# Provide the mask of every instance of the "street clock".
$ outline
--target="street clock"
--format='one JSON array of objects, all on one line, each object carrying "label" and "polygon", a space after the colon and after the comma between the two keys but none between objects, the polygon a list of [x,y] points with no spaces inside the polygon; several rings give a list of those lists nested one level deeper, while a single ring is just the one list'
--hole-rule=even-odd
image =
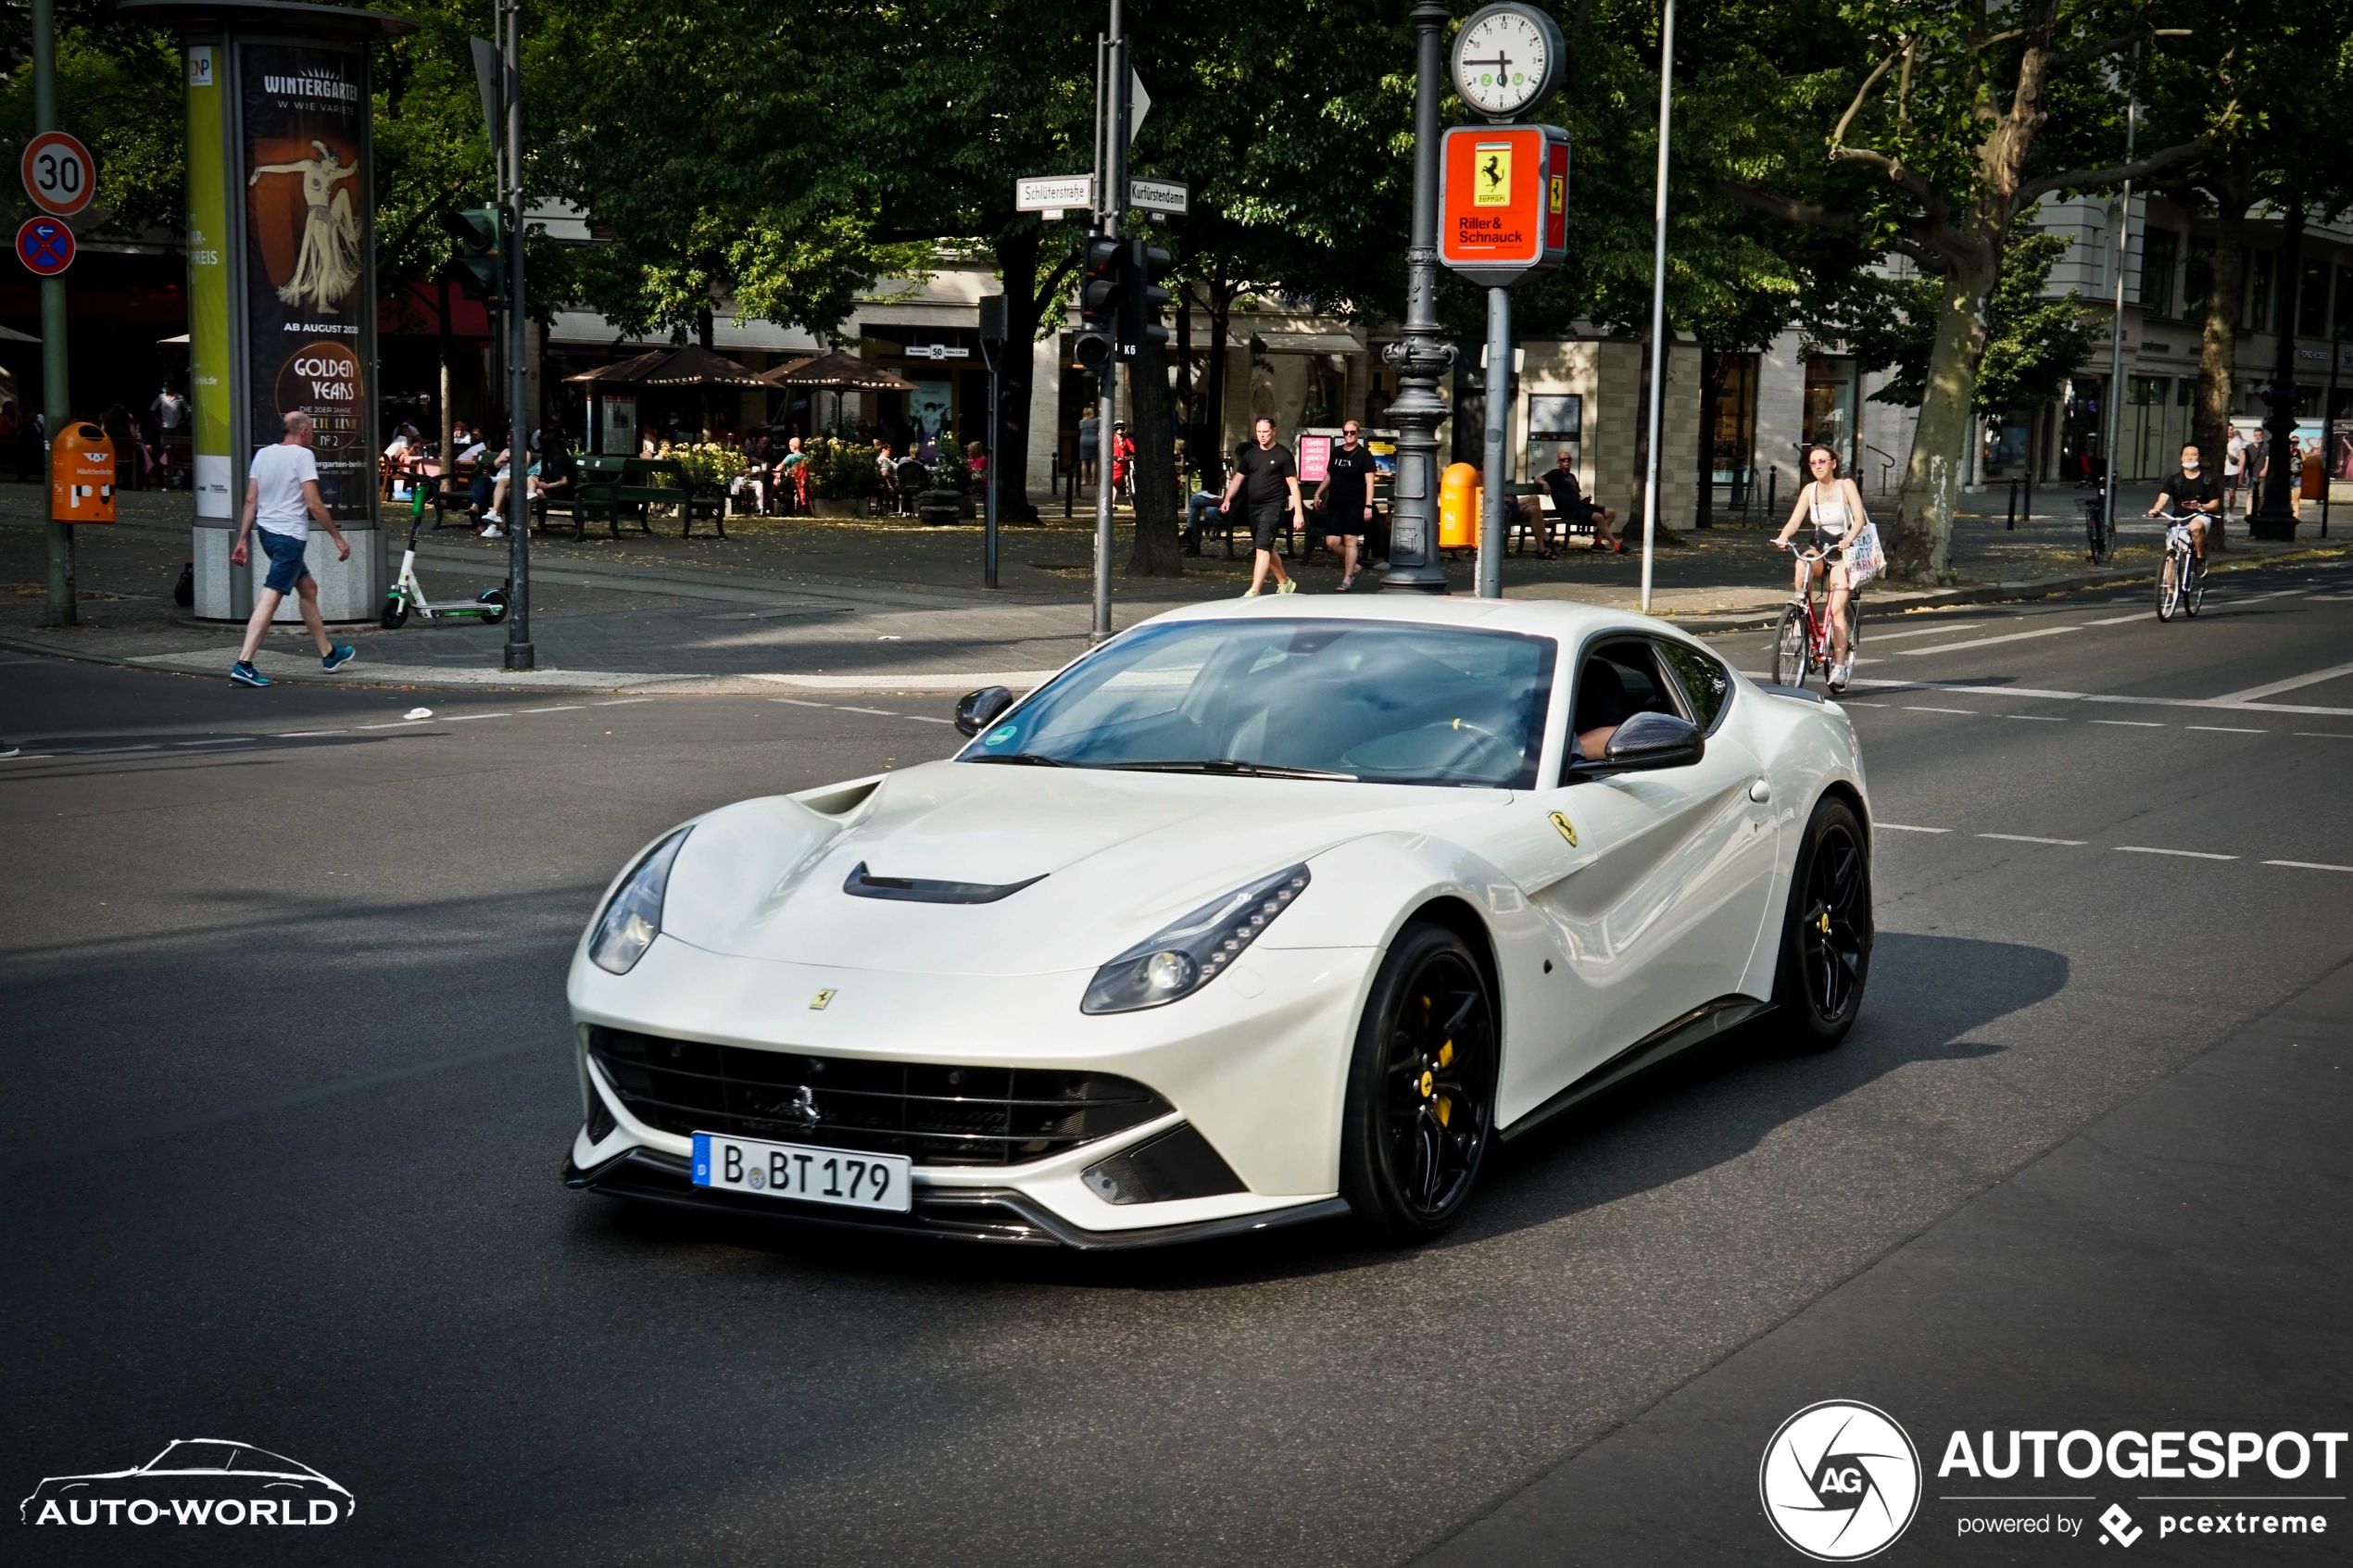
[{"label": "street clock", "polygon": [[1565,44],[1559,27],[1546,11],[1524,4],[1507,3],[1486,6],[1473,14],[1459,31],[1453,44],[1453,70],[1456,92],[1474,111],[1497,123],[1525,117],[1558,89],[1565,66]]}]

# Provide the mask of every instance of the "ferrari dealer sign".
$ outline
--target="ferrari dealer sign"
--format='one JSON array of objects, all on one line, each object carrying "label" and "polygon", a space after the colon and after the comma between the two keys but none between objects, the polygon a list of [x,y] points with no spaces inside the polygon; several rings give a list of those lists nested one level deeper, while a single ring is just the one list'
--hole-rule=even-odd
[{"label": "ferrari dealer sign", "polygon": [[1442,149],[1441,259],[1450,268],[1474,281],[1492,286],[1512,283],[1530,272],[1557,266],[1565,255],[1570,144],[1566,131],[1543,125],[1459,126],[1446,131]]}]

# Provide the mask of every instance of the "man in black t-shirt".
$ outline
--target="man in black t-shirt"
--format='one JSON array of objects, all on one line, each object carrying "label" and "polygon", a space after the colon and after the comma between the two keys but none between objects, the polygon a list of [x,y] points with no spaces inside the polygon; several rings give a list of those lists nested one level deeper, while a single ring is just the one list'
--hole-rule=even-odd
[{"label": "man in black t-shirt", "polygon": [[[1622,543],[1614,537],[1612,527],[1617,516],[1613,509],[1596,505],[1583,497],[1575,471],[1573,455],[1565,447],[1556,454],[1555,466],[1540,476],[1540,481],[1552,499],[1556,516],[1564,525],[1564,534],[1567,525],[1591,525],[1594,531],[1593,549],[1623,550]],[[1544,556],[1549,558],[1553,555],[1548,533]]]},{"label": "man in black t-shirt", "polygon": [[2196,445],[2186,445],[2182,448],[2180,470],[2164,481],[2155,503],[2145,515],[2152,517],[2170,511],[2184,519],[2190,530],[2196,555],[2202,560],[2206,553],[2207,532],[2221,504],[2221,491],[2213,476],[2203,470],[2201,453]]},{"label": "man in black t-shirt", "polygon": [[1294,458],[1290,449],[1276,443],[1274,420],[1261,416],[1254,423],[1254,440],[1239,450],[1219,511],[1229,514],[1237,494],[1243,495],[1252,533],[1254,552],[1252,586],[1243,596],[1259,596],[1270,569],[1281,594],[1295,593],[1297,584],[1285,571],[1274,549],[1274,540],[1286,514],[1304,532],[1304,515]]},{"label": "man in black t-shirt", "polygon": [[1352,420],[1342,426],[1342,443],[1332,450],[1327,459],[1326,476],[1319,485],[1314,500],[1324,509],[1329,533],[1326,537],[1327,546],[1342,557],[1343,577],[1338,591],[1350,592],[1358,571],[1359,546],[1372,521],[1372,486],[1377,469],[1370,448],[1362,443],[1360,426]]}]

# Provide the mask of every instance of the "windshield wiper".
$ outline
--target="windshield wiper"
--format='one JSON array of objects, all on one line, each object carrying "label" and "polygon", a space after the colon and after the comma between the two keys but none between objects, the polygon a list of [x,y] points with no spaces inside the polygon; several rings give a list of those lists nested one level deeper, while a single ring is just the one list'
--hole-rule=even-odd
[{"label": "windshield wiper", "polygon": [[1140,771],[1337,782],[1361,782],[1360,775],[1347,772],[1245,762],[1228,759],[1113,763],[1104,766],[1122,771]]},{"label": "windshield wiper", "polygon": [[1069,762],[1041,754],[1019,752],[1001,754],[982,754],[962,759],[970,762],[990,763],[1050,767],[1075,767],[1087,765]]}]

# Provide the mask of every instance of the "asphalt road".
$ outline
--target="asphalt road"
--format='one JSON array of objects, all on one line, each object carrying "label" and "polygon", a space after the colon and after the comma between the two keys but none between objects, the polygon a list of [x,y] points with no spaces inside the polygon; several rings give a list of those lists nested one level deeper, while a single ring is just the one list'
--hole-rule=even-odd
[{"label": "asphalt road", "polygon": [[[690,698],[534,700],[225,683],[43,661],[8,662],[0,722],[26,752],[0,766],[0,836],[15,919],[0,935],[9,1094],[0,1110],[0,1192],[12,1230],[0,1315],[0,1474],[19,1481],[134,1465],[173,1437],[230,1436],[297,1457],[351,1488],[359,1513],[331,1537],[156,1539],[131,1528],[40,1532],[24,1561],[150,1561],[166,1552],[339,1562],[893,1562],[1636,1561],[1793,1561],[1757,1517],[1752,1472],[1696,1487],[1667,1417],[1741,1375],[1753,1399],[1692,1441],[1754,1459],[1778,1420],[1816,1398],[1861,1397],[1888,1367],[1934,1368],[2013,1424],[2141,1425],[2224,1404],[2246,1424],[2281,1425],[2267,1399],[2345,1411],[2341,1311],[2266,1323],[2239,1375],[2219,1375],[2228,1336],[2146,1350],[2137,1404],[2080,1415],[2039,1409],[2069,1341],[2147,1316],[2154,1262],[2079,1280],[2082,1324],[2025,1355],[1939,1325],[1999,1236],[1970,1217],[2039,1182],[2079,1196],[2116,1178],[2080,1156],[2098,1129],[2170,1092],[2353,960],[2353,667],[2240,707],[2197,705],[2347,664],[2353,573],[2323,569],[2217,592],[2196,623],[2157,626],[2139,595],[1870,624],[1855,694],[1878,809],[1878,953],[1861,1025],[1839,1052],[1796,1059],[1737,1036],[1503,1152],[1467,1223],[1439,1247],[1380,1255],[1317,1232],[1110,1261],[838,1239],[625,1210],[557,1185],[577,1108],[560,998],[568,948],[612,869],[663,826],[713,804],[943,754],[945,704]],[[1980,1562],[2044,1558],[1920,1528],[1897,1551]],[[1860,1349],[1756,1369],[1760,1354],[1825,1323]],[[2271,1123],[2249,1116],[2219,1130],[2223,1158],[2259,1165]],[[2306,1110],[2347,1109],[2336,1058],[2293,1090]],[[1960,1261],[1904,1289],[1885,1285],[1940,1245]],[[2197,1242],[2225,1259],[2250,1240],[2228,1227]],[[1762,638],[1723,641],[1753,671]]]}]

